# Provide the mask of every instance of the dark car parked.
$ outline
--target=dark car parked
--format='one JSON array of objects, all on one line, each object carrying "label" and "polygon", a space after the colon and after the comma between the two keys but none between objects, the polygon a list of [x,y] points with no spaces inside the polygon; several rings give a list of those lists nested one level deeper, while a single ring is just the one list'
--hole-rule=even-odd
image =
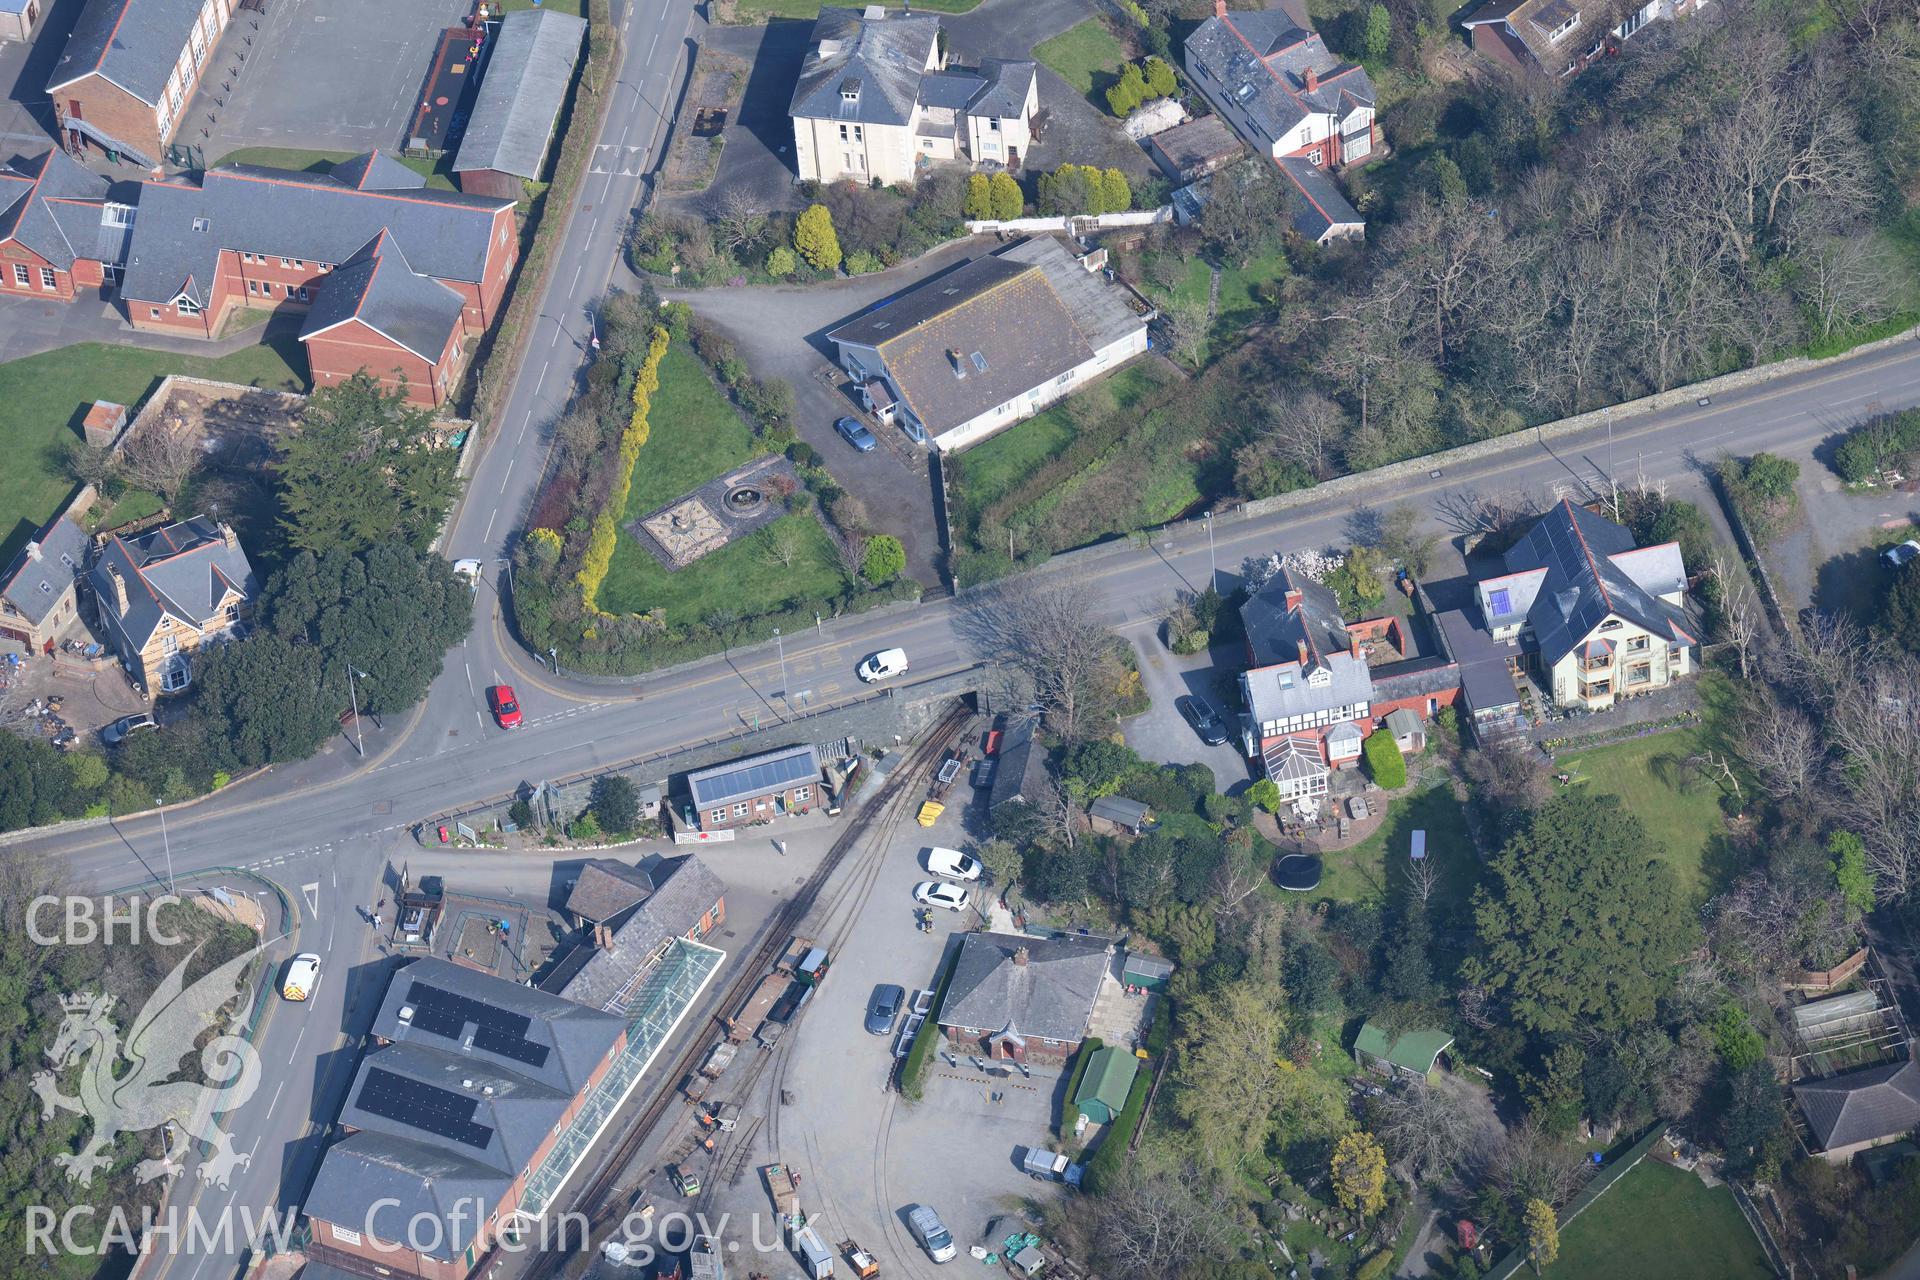
[{"label": "dark car parked", "polygon": [[901,986],[893,984],[883,984],[876,987],[870,1000],[865,1019],[865,1029],[870,1034],[884,1036],[891,1034],[905,999],[905,992]]},{"label": "dark car parked", "polygon": [[1206,745],[1219,745],[1225,743],[1228,735],[1226,724],[1205,699],[1197,695],[1184,695],[1176,700],[1176,707]]}]

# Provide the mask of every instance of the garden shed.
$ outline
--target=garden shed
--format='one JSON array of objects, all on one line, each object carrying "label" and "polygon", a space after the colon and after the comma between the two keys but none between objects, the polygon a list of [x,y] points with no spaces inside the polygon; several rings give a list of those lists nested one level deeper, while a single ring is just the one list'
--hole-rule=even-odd
[{"label": "garden shed", "polygon": [[1138,1060],[1132,1054],[1114,1046],[1107,1046],[1096,1051],[1089,1062],[1074,1100],[1074,1105],[1094,1123],[1110,1124],[1124,1107],[1138,1069]]},{"label": "garden shed", "polygon": [[1353,1052],[1360,1065],[1384,1074],[1399,1076],[1425,1076],[1436,1068],[1440,1054],[1452,1045],[1453,1037],[1443,1031],[1429,1028],[1410,1028],[1394,1031],[1369,1020],[1363,1024],[1356,1038]]},{"label": "garden shed", "polygon": [[1089,808],[1089,825],[1094,832],[1107,835],[1139,835],[1156,825],[1149,807],[1138,801],[1115,795],[1097,798]]},{"label": "garden shed", "polygon": [[1128,951],[1122,969],[1122,980],[1124,984],[1152,991],[1163,990],[1175,968],[1172,962],[1163,958]]}]

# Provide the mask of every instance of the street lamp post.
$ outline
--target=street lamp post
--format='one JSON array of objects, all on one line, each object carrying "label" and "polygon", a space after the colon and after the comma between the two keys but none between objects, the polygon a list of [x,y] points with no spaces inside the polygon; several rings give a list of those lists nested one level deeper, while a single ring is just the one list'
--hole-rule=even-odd
[{"label": "street lamp post", "polygon": [[1209,510],[1204,513],[1209,541],[1209,557],[1210,565],[1209,586],[1213,587],[1217,581],[1217,564],[1215,556],[1215,546],[1213,524],[1213,511]]},{"label": "street lamp post", "polygon": [[160,816],[163,838],[163,848],[167,865],[168,891],[171,895],[175,890],[175,882],[170,851],[170,841],[168,837],[165,814],[165,808],[163,805],[160,809]]},{"label": "street lamp post", "polygon": [[784,660],[784,647],[780,629],[776,627],[773,631],[779,657],[781,677],[781,695],[790,715],[792,710],[787,691],[787,675]]},{"label": "street lamp post", "polygon": [[355,677],[366,678],[366,673],[357,673],[350,661],[347,668],[350,690],[350,696],[353,712],[357,750],[361,758],[365,758],[364,743],[360,718],[357,706],[357,690],[355,686]]}]

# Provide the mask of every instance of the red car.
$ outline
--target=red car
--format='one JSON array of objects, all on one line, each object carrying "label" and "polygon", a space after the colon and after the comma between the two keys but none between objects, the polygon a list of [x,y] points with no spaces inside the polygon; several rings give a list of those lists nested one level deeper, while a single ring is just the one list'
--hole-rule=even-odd
[{"label": "red car", "polygon": [[498,685],[487,688],[487,697],[490,710],[501,728],[509,729],[520,726],[522,719],[522,714],[512,687],[507,685]]}]

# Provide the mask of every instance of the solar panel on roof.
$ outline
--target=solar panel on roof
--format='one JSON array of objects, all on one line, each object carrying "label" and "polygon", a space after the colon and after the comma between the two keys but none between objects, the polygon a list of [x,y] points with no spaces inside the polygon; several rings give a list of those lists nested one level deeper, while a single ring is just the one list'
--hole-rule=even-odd
[{"label": "solar panel on roof", "polygon": [[486,1149],[495,1130],[472,1120],[480,1100],[475,1097],[404,1076],[376,1066],[369,1069],[355,1104],[362,1110],[470,1147]]},{"label": "solar panel on roof", "polygon": [[506,1010],[420,982],[412,982],[409,987],[407,1002],[414,1006],[413,1026],[427,1033],[451,1040],[459,1040],[468,1024],[475,1027],[472,1043],[475,1048],[536,1067],[544,1066],[551,1047],[527,1040],[531,1019],[526,1015]]}]

